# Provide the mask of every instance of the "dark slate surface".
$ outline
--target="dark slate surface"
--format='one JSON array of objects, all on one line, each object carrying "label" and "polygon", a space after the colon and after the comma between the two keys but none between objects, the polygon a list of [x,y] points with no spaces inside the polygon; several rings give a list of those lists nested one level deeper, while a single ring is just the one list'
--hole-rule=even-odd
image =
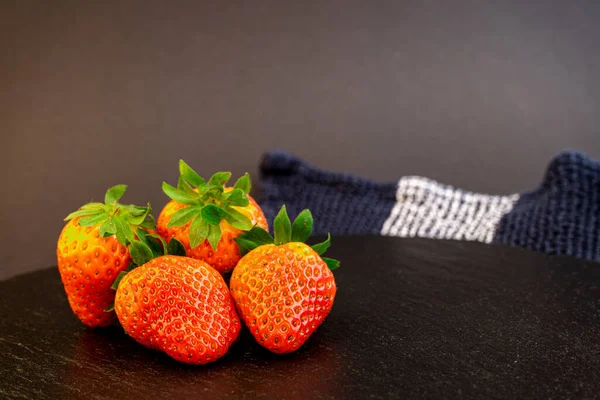
[{"label": "dark slate surface", "polygon": [[70,312],[55,268],[0,281],[0,398],[75,398],[98,399],[155,397],[250,398],[393,398],[405,397],[526,398],[597,397],[600,387],[600,264],[565,258],[554,258],[517,249],[471,243],[370,237],[335,239],[331,255],[342,259],[342,267],[336,274],[339,290],[332,313],[311,339],[295,354],[279,357],[259,348],[246,331],[227,356],[213,365],[194,367],[178,364],[162,354],[145,349],[124,335],[118,327],[95,330],[84,328]]}]

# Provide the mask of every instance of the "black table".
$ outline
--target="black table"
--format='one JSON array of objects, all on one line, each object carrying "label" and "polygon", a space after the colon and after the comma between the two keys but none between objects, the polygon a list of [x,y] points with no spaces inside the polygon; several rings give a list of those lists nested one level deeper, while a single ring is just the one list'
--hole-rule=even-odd
[{"label": "black table", "polygon": [[211,365],[194,367],[180,364],[160,353],[147,350],[129,338],[117,327],[93,330],[83,327],[71,313],[55,267],[0,282],[0,397],[105,399],[154,397],[241,398],[399,398],[403,397],[536,398],[598,397],[600,388],[600,264],[537,254],[518,249],[472,243],[372,237],[335,238],[331,256],[342,259],[342,268],[336,271],[338,294],[332,313],[316,333],[297,353],[280,357],[260,348],[246,331],[223,359]]}]

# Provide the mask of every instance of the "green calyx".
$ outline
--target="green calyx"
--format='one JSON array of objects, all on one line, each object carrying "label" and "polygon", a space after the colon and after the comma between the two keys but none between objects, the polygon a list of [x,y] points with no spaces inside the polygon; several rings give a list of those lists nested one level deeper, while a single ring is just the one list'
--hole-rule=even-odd
[{"label": "green calyx", "polygon": [[78,224],[81,226],[93,226],[100,225],[100,233],[101,237],[116,235],[118,241],[125,247],[135,240],[135,231],[139,228],[153,229],[155,226],[155,221],[151,214],[152,209],[149,203],[144,207],[133,205],[123,205],[118,202],[127,189],[127,185],[117,185],[112,187],[106,192],[104,203],[89,203],[83,206],[78,210],[68,215],[64,221],[68,221],[79,216]]},{"label": "green calyx", "polygon": [[[132,260],[126,269],[118,274],[111,287],[113,290],[117,290],[120,282],[127,274],[136,268],[145,264],[155,258],[165,255],[187,256],[183,244],[173,237],[168,244],[165,241],[160,235],[148,233],[145,229],[139,228],[136,233],[138,239],[133,240],[129,245],[129,250]],[[114,310],[114,304],[104,310],[106,312],[110,312]]]},{"label": "green calyx", "polygon": [[[297,217],[292,224],[286,210],[285,204],[281,208],[274,220],[273,226],[274,230],[274,236],[272,236],[265,230],[256,226],[234,239],[239,247],[242,256],[262,245],[270,244],[281,245],[292,242],[300,242],[304,243],[311,235],[313,226],[313,218],[311,212],[307,209],[303,210]],[[329,233],[327,238],[324,242],[311,246],[314,251],[320,255],[324,254],[331,244],[331,237]],[[321,257],[331,271],[340,267],[340,261],[325,257]]]},{"label": "green calyx", "polygon": [[237,180],[232,190],[226,191],[224,186],[231,178],[231,172],[217,172],[207,182],[201,176],[181,159],[179,165],[180,174],[176,188],[163,181],[162,188],[163,192],[171,199],[187,206],[174,213],[166,227],[179,227],[191,222],[189,230],[190,247],[195,248],[207,238],[212,248],[216,250],[222,235],[220,223],[223,219],[236,229],[247,231],[251,229],[253,225],[251,219],[239,212],[233,207],[244,207],[249,205],[248,193],[251,187],[250,178],[247,173]]}]

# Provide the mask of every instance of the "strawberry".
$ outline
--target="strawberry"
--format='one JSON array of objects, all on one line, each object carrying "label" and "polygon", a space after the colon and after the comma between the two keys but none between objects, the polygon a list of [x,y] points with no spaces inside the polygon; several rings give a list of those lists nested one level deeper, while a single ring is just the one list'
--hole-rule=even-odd
[{"label": "strawberry", "polygon": [[162,186],[164,193],[172,199],[162,210],[158,218],[157,227],[159,233],[167,242],[172,238],[179,240],[184,246],[188,256],[205,261],[221,273],[230,272],[240,259],[240,251],[234,239],[244,231],[250,230],[254,225],[267,229],[267,223],[262,211],[255,201],[248,194],[250,187],[250,179],[247,173],[238,180],[232,189],[224,187],[232,175],[228,172],[219,172],[213,175],[208,182],[201,177],[181,159],[179,165],[180,175],[177,189],[165,182]]},{"label": "strawberry", "polygon": [[276,353],[288,353],[296,350],[303,345],[330,312],[336,293],[336,285],[332,270],[339,267],[339,261],[319,256],[330,246],[330,235],[326,241],[311,248],[303,242],[309,237],[312,230],[312,217],[309,210],[305,210],[299,214],[292,227],[284,205],[274,221],[274,239],[266,231],[256,227],[235,239],[244,255],[233,271],[230,282],[230,290],[240,315],[259,344]]},{"label": "strawberry", "polygon": [[115,309],[119,320],[127,334],[146,347],[164,352],[176,360],[191,364],[203,364],[215,361],[224,355],[234,340],[238,337],[240,330],[240,322],[226,284],[221,275],[204,261],[178,256],[167,255],[154,258],[128,273],[118,283],[115,301]]},{"label": "strawberry", "polygon": [[114,295],[111,286],[118,274],[129,266],[131,257],[127,246],[136,235],[134,231],[141,228],[151,228],[154,224],[149,203],[145,208],[132,205],[123,205],[117,202],[126,191],[126,185],[117,185],[107,190],[104,203],[89,203],[67,216],[65,225],[58,239],[57,254],[58,267],[68,300],[75,315],[86,325],[93,327],[110,325],[115,319],[115,313],[103,311],[113,303]]}]

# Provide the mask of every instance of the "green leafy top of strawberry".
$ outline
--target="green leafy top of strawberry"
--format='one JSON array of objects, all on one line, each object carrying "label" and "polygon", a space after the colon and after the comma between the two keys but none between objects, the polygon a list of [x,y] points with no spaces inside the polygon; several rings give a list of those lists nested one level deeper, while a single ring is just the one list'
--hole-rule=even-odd
[{"label": "green leafy top of strawberry", "polygon": [[94,202],[86,204],[76,211],[68,215],[64,221],[68,221],[79,216],[78,224],[81,226],[94,226],[100,224],[100,233],[101,237],[116,235],[118,242],[125,246],[135,240],[135,231],[139,228],[153,229],[155,226],[155,222],[151,212],[152,210],[149,202],[146,207],[132,205],[123,205],[118,202],[127,189],[127,185],[117,185],[108,189],[105,195],[104,203]]},{"label": "green leafy top of strawberry", "polygon": [[[136,233],[138,237],[130,243],[128,247],[132,260],[126,269],[118,274],[111,287],[113,290],[117,290],[119,284],[126,274],[134,269],[145,264],[155,258],[165,255],[169,255],[186,256],[185,246],[175,238],[171,239],[168,244],[165,241],[159,234],[149,234],[146,230],[139,228]],[[110,312],[114,310],[114,305],[110,305],[104,312]]]},{"label": "green leafy top of strawberry", "polygon": [[186,206],[173,214],[166,227],[173,227],[182,226],[191,221],[189,232],[190,246],[194,249],[207,238],[212,248],[216,250],[222,234],[220,226],[220,221],[225,220],[233,227],[244,231],[251,229],[253,225],[251,220],[233,207],[247,207],[249,203],[248,194],[251,187],[250,177],[247,173],[237,180],[232,190],[226,191],[224,186],[231,178],[231,172],[217,172],[207,182],[201,176],[181,159],[179,165],[180,174],[177,189],[163,181],[162,188],[163,192],[171,199]]},{"label": "green leafy top of strawberry", "polygon": [[[239,247],[242,256],[262,245],[269,244],[281,245],[292,242],[300,242],[304,243],[311,235],[313,226],[313,218],[310,210],[306,209],[299,214],[292,224],[286,210],[286,206],[283,205],[274,220],[273,227],[275,236],[271,236],[266,230],[256,226],[234,239]],[[329,233],[327,238],[324,242],[311,246],[314,251],[320,255],[324,254],[331,244],[331,236]],[[340,261],[325,257],[321,257],[331,271],[340,267]]]}]

